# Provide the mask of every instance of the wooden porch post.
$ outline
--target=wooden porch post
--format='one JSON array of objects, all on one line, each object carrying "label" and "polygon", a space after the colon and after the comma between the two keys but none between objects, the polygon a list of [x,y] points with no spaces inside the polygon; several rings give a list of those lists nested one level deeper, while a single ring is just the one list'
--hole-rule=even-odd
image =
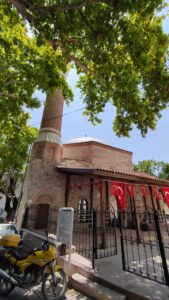
[{"label": "wooden porch post", "polygon": [[153,195],[152,191],[152,187],[150,186],[148,186],[150,194],[152,205],[153,211],[157,210],[155,208],[155,207]]},{"label": "wooden porch post", "polygon": [[109,188],[108,181],[105,181],[105,185],[106,195],[106,209],[109,210]]},{"label": "wooden porch post", "polygon": [[137,242],[140,243],[141,241],[141,232],[139,218],[137,213],[135,201],[134,196],[134,194],[132,198],[131,196],[131,199],[133,203],[135,216],[136,226],[136,232]]},{"label": "wooden porch post", "polygon": [[64,202],[66,208],[68,206],[69,196],[69,192],[70,180],[70,176],[71,176],[69,173],[67,176],[66,174],[66,179],[65,194],[65,204]]},{"label": "wooden porch post", "polygon": [[93,178],[90,178],[90,209],[93,209]]}]

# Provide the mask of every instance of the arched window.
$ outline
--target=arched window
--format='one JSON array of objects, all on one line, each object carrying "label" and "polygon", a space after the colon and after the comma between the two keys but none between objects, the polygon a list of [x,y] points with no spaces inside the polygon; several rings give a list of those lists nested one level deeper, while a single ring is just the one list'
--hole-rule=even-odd
[{"label": "arched window", "polygon": [[79,221],[82,222],[86,222],[87,220],[87,215],[88,205],[88,201],[85,199],[81,199],[79,202],[79,208],[78,206],[79,212]]}]

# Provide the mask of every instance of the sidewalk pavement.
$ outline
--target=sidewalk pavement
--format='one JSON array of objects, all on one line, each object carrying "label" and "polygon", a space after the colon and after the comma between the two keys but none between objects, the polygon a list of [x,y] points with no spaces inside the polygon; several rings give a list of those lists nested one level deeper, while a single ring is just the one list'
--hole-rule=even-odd
[{"label": "sidewalk pavement", "polygon": [[[10,295],[4,296],[0,296],[0,300],[44,300],[44,298],[42,295],[41,290],[41,286],[36,286],[28,290],[24,289],[15,288],[15,289]],[[91,298],[87,297],[82,293],[74,290],[73,288],[69,287],[66,292],[64,298],[63,296],[62,300],[92,300]]]},{"label": "sidewalk pavement", "polygon": [[101,259],[95,260],[95,270],[92,269],[92,265],[90,260],[79,255],[74,252],[71,257],[71,263],[79,266],[83,269],[85,269],[97,276],[108,282],[113,286],[114,285],[120,288],[121,292],[127,290],[132,293],[137,294],[144,297],[148,299],[159,300],[164,300],[169,299],[169,287],[164,285],[136,275],[128,272],[123,271],[122,268],[121,256],[117,255]]}]

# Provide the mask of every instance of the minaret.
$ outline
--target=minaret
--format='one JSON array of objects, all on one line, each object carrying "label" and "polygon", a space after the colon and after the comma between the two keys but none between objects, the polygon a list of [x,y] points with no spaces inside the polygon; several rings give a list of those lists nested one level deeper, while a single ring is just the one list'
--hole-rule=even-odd
[{"label": "minaret", "polygon": [[36,142],[34,144],[32,152],[32,159],[42,159],[50,161],[60,162],[62,153],[61,134],[62,117],[63,111],[63,106],[64,100],[62,94],[60,90],[58,90],[51,96],[47,96],[45,105],[42,119],[38,138]]},{"label": "minaret", "polygon": [[52,218],[51,214],[51,208],[58,209],[64,206],[65,175],[56,172],[56,165],[61,161],[62,155],[61,132],[62,119],[64,99],[60,90],[58,90],[52,95],[47,95],[38,138],[33,146],[32,153],[25,177],[23,190],[23,194],[17,215],[17,226],[25,226],[28,228],[46,228],[48,220]]}]

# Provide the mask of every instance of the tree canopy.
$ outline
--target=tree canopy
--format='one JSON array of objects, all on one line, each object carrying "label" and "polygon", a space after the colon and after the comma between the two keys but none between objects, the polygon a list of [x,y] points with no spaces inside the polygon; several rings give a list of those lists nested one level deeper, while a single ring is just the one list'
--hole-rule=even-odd
[{"label": "tree canopy", "polygon": [[169,163],[161,162],[163,161],[147,160],[142,160],[144,161],[139,161],[137,165],[134,166],[134,168],[136,171],[145,172],[153,176],[155,176],[161,179],[168,180],[169,180]]},{"label": "tree canopy", "polygon": [[151,1],[147,0],[134,1],[126,0],[111,1],[107,0],[71,0],[67,1],[49,0],[8,0],[8,2],[14,5],[23,19],[28,21],[37,39],[39,45],[43,45],[47,41],[52,46],[56,53],[60,53],[62,60],[67,63],[71,61],[75,64],[80,77],[78,84],[86,107],[85,113],[94,124],[99,121],[98,114],[104,110],[106,103],[111,102],[116,108],[116,117],[113,123],[113,128],[117,135],[128,136],[135,124],[143,136],[147,133],[148,129],[155,129],[156,123],[158,119],[161,115],[161,111],[167,107],[169,99],[169,75],[167,67],[169,37],[162,31],[162,25],[163,17],[158,14],[165,5],[164,1],[160,0]]},{"label": "tree canopy", "polygon": [[45,43],[41,46],[37,46],[36,39],[28,35],[26,25],[21,18],[16,10],[6,1],[1,1],[0,6],[0,176],[5,172],[20,172],[27,158],[28,145],[32,143],[37,135],[37,130],[27,126],[27,122],[30,117],[25,108],[35,108],[40,105],[40,101],[36,98],[34,93],[37,88],[43,91],[52,93],[57,88],[61,88],[64,92],[64,96],[67,101],[72,98],[72,94],[62,74],[67,70],[67,65],[60,51],[55,52],[49,44]]}]

